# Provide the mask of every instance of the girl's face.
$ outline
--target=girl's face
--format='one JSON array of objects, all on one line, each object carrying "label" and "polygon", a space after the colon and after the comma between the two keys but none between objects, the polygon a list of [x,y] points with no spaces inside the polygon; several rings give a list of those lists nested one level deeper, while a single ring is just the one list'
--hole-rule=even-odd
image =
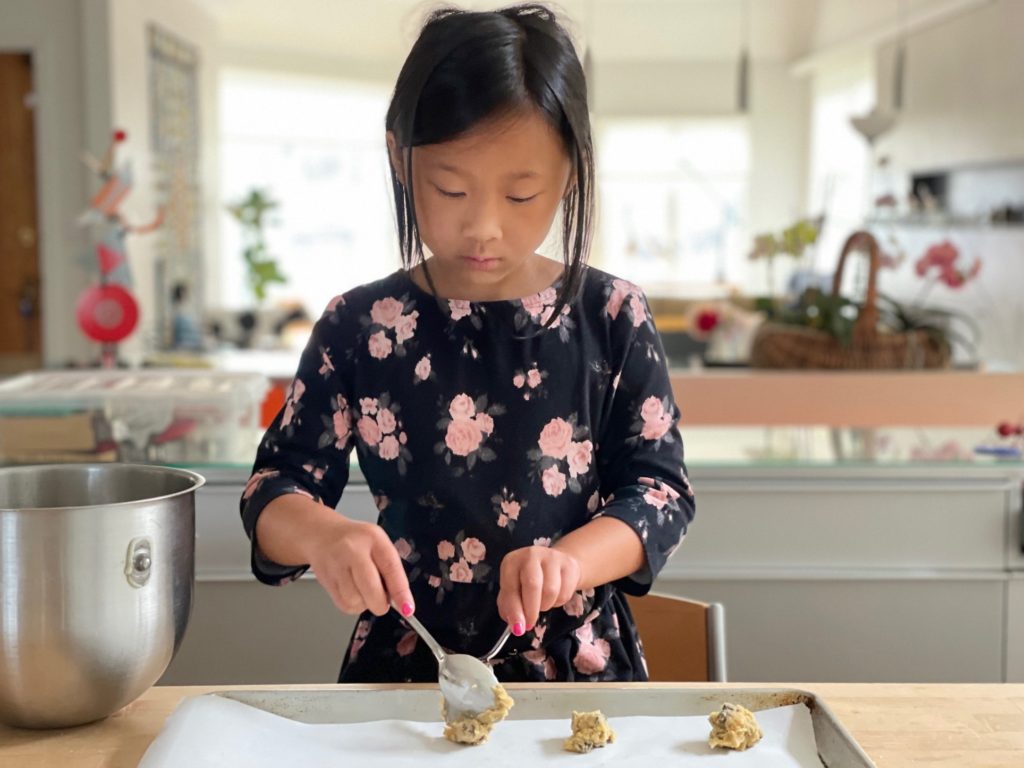
[{"label": "girl's face", "polygon": [[[423,243],[432,255],[431,273],[440,288],[463,291],[459,298],[511,298],[540,288],[534,284],[538,269],[534,253],[544,240],[568,189],[572,165],[559,135],[538,111],[528,108],[481,124],[456,140],[412,148],[413,187],[417,221]],[[394,162],[397,155],[393,137],[388,136]]]}]

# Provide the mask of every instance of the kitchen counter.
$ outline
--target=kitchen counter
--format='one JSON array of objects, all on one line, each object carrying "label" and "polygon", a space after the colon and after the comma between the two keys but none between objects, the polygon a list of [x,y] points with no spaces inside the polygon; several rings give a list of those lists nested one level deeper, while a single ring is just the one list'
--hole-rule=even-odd
[{"label": "kitchen counter", "polygon": [[[1024,763],[1024,684],[1010,685],[786,684],[811,691],[824,700],[880,768],[900,768],[925,765],[934,768],[1020,768]],[[224,688],[204,687],[155,687],[120,712],[104,721],[75,729],[44,732],[12,730],[0,726],[0,764],[28,768],[55,768],[73,764],[77,768],[134,768],[168,716],[183,698]],[[703,684],[683,687],[728,688],[739,684]],[[337,686],[302,686],[306,688],[333,688]]]}]

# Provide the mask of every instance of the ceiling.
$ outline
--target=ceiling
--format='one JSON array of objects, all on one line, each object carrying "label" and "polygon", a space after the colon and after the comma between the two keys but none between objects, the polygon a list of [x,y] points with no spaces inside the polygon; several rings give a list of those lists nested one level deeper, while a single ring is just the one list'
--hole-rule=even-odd
[{"label": "ceiling", "polygon": [[[564,0],[554,6],[566,12],[577,39],[591,43],[595,61],[723,60],[737,57],[743,37],[743,8],[749,8],[750,50],[755,59],[789,61],[808,52],[819,0]],[[444,3],[413,0],[204,0],[202,7],[214,17],[224,44],[228,49],[268,51],[372,62],[400,61],[408,50],[425,12]],[[496,3],[483,0],[463,0],[459,6],[479,9],[496,7]]]}]

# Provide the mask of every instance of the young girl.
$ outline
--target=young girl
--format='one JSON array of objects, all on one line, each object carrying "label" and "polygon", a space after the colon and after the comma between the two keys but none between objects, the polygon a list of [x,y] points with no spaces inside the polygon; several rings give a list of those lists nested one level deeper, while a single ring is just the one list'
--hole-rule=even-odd
[{"label": "young girl", "polygon": [[[282,409],[262,443],[240,506],[257,578],[269,584],[285,584],[310,567],[340,610],[360,615],[340,672],[340,682],[436,681],[437,665],[429,650],[401,618],[414,612],[445,648],[482,656],[508,624],[514,633],[494,664],[501,681],[646,680],[642,649],[623,593],[644,595],[695,514],[664,355],[644,297],[636,286],[586,266],[593,216],[593,154],[583,71],[567,33],[544,6],[526,5],[494,12],[438,11],[429,18],[401,71],[385,122],[404,269],[334,299],[316,325]],[[352,448],[381,513],[376,526],[334,512],[348,479]],[[535,254],[561,208],[564,264]]]}]

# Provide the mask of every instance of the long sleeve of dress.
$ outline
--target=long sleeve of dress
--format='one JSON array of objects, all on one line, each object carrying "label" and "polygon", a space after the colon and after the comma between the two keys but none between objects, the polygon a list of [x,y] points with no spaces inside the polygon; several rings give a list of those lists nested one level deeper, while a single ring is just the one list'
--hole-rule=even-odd
[{"label": "long sleeve of dress", "polygon": [[681,542],[695,513],[694,495],[686,473],[682,440],[678,429],[679,411],[674,401],[663,348],[645,299],[637,287],[629,284],[618,284],[609,304],[613,318],[612,334],[627,339],[621,350],[621,364],[612,381],[612,403],[607,425],[598,450],[601,505],[594,515],[614,517],[626,523],[637,533],[644,547],[646,561],[643,569],[615,583],[627,594],[645,595],[665,563]]},{"label": "long sleeve of dress", "polygon": [[283,565],[272,562],[261,553],[256,537],[256,522],[266,505],[283,494],[302,494],[333,508],[338,504],[349,476],[349,456],[352,446],[352,417],[341,374],[350,363],[352,338],[343,299],[339,298],[332,302],[314,328],[286,397],[285,404],[263,437],[251,475],[240,502],[243,525],[251,541],[251,564],[254,575],[262,582],[273,585],[286,583],[302,574],[309,565]]}]

